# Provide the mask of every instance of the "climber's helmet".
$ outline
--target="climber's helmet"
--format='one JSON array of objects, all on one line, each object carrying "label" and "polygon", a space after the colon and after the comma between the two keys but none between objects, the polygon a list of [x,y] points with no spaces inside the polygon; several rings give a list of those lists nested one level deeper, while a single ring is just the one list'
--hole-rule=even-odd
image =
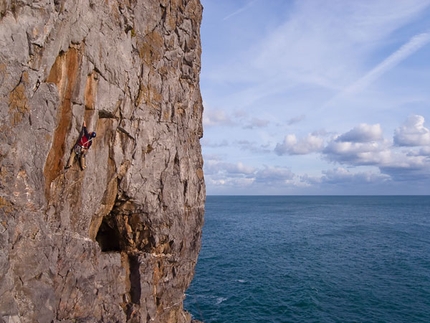
[{"label": "climber's helmet", "polygon": [[96,136],[96,132],[92,132],[91,137],[91,138],[95,138]]}]

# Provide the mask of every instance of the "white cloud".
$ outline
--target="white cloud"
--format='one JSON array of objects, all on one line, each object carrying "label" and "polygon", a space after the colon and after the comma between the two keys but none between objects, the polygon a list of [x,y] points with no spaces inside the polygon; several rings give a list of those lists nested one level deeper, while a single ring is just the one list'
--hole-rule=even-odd
[{"label": "white cloud", "polygon": [[287,183],[295,178],[295,174],[291,172],[291,170],[287,168],[276,167],[264,166],[264,168],[260,169],[256,172],[256,176],[255,178],[257,182],[264,182],[265,184],[272,185],[276,183]]},{"label": "white cloud", "polygon": [[[426,178],[430,176],[430,160],[429,155],[430,151],[427,146],[420,149],[400,150],[383,139],[381,130],[379,125],[360,125],[331,141],[327,145],[322,152],[328,160],[353,167],[364,165],[372,165],[379,168],[381,173],[389,176],[394,180],[398,180]],[[408,118],[404,125],[396,129],[394,140],[397,145],[408,146],[416,146],[430,143],[429,130],[424,127],[424,117],[414,115]]]},{"label": "white cloud", "polygon": [[326,132],[319,134],[315,132],[299,139],[293,134],[287,135],[282,143],[278,143],[275,148],[275,153],[279,155],[302,155],[321,152],[326,159],[333,162],[337,162],[341,164],[358,165],[371,165],[388,164],[392,157],[392,154],[389,148],[389,143],[383,139],[381,126],[378,124],[371,125],[367,124],[360,124],[349,131],[334,138],[325,144],[323,136]]},{"label": "white cloud", "polygon": [[[214,188],[229,189],[236,190],[248,187],[252,184],[254,180],[251,178],[237,178],[223,177],[205,176],[205,180],[207,185],[209,185]],[[234,190],[233,192],[230,193],[234,193]]]},{"label": "white cloud", "polygon": [[[202,148],[223,157],[216,160],[205,159],[205,170],[209,187],[228,186],[232,194],[239,193],[234,187],[246,188],[251,193],[267,185],[295,188],[300,184],[309,188],[332,188],[331,193],[352,191],[359,185],[365,194],[367,183],[375,189],[384,188],[381,192],[408,192],[415,182],[405,184],[405,180],[419,181],[428,177],[430,172],[430,126],[425,126],[430,99],[427,57],[430,50],[430,33],[429,28],[430,0],[415,0],[333,1],[307,0],[279,1],[275,4],[261,1],[246,0],[235,3],[204,0],[213,7],[219,8],[217,18],[203,22],[203,33],[209,28],[211,32],[202,35],[207,50],[203,51],[202,94],[217,110],[206,109],[204,115],[205,135]],[[401,125],[405,112],[418,114]],[[329,101],[331,109],[320,109]],[[273,165],[281,162],[290,169]],[[343,188],[336,191],[336,182]],[[333,166],[339,168],[321,172]],[[385,190],[395,185],[397,190]],[[328,129],[318,133],[314,129]],[[268,194],[263,188],[257,192]],[[205,16],[215,12],[207,10]],[[273,158],[274,153],[283,158]]]},{"label": "white cloud", "polygon": [[371,171],[361,172],[351,172],[350,170],[340,167],[330,170],[323,171],[323,175],[320,182],[331,184],[336,184],[345,183],[352,184],[350,183],[360,184],[379,183],[391,180],[389,176],[385,174],[376,173]]},{"label": "white cloud", "polygon": [[248,176],[254,174],[256,170],[255,168],[249,166],[245,166],[242,162],[232,163],[225,162],[221,162],[217,160],[207,160],[205,163],[205,172],[212,175],[222,173],[226,174],[230,176]]},{"label": "white cloud", "polygon": [[272,150],[269,149],[270,145],[268,144],[261,145],[256,142],[252,142],[247,140],[241,140],[236,142],[240,147],[243,150],[248,150],[254,153],[259,153],[259,154],[264,153],[268,153]]},{"label": "white cloud", "polygon": [[[323,158],[328,161],[351,167],[366,166],[373,166],[379,169],[381,173],[392,175],[399,179],[402,174],[412,173],[421,175],[430,173],[430,145],[422,147],[418,149],[400,150],[383,138],[381,126],[378,124],[371,125],[367,124],[360,124],[349,131],[334,137],[325,144],[322,136],[314,133],[299,139],[293,134],[287,135],[282,143],[276,145],[275,152],[279,155],[303,155],[317,152],[321,152]],[[429,139],[430,131],[424,127],[424,119],[420,116],[411,116],[404,125],[396,130],[397,143],[410,146],[429,144]],[[356,175],[356,173],[338,172],[344,168],[339,168],[336,174],[346,176]],[[334,172],[326,172],[325,181],[333,177]],[[365,174],[360,174],[362,179]],[[309,183],[310,177],[307,180]]]},{"label": "white cloud", "polygon": [[429,159],[422,157],[410,158],[401,162],[394,163],[380,167],[381,172],[389,175],[393,180],[398,181],[407,181],[418,182],[430,179],[430,163]]},{"label": "white cloud", "polygon": [[246,165],[241,162],[233,163],[223,162],[219,160],[206,160],[204,166],[205,176],[205,180],[215,186],[234,186],[247,187],[256,186],[260,187],[277,186],[294,186],[296,176],[290,169],[285,167],[265,166],[258,168]]},{"label": "white cloud", "polygon": [[220,162],[222,160],[222,156],[221,156],[217,154],[204,154],[203,157],[205,161],[211,161],[212,163],[215,162]]},{"label": "white cloud", "polygon": [[371,125],[365,124],[361,124],[355,127],[351,130],[343,134],[336,139],[336,141],[341,142],[356,142],[363,143],[382,140],[382,130],[380,124]]},{"label": "white cloud", "polygon": [[430,157],[430,146],[426,146],[428,147],[422,147],[419,151],[419,155],[424,156]]},{"label": "white cloud", "polygon": [[324,149],[323,153],[328,160],[343,164],[358,165],[377,165],[383,163],[387,163],[391,157],[391,152],[389,149],[389,144],[383,140],[381,125],[377,124],[372,125],[364,124],[360,124],[349,131],[337,137],[329,142]]},{"label": "white cloud", "polygon": [[312,192],[324,192],[324,194],[345,194],[349,195],[354,194],[388,194],[398,192],[394,187],[395,185],[389,175],[381,173],[379,170],[366,167],[363,169],[355,169],[338,167],[330,170],[323,170],[321,176],[311,176],[305,175],[301,176],[301,180],[308,185],[306,190]]},{"label": "white cloud", "polygon": [[383,142],[367,142],[363,143],[357,142],[342,142],[334,140],[328,143],[328,145],[324,148],[323,152],[328,160],[343,164],[358,165],[375,165],[387,163],[391,157],[391,152],[388,148],[387,144]]},{"label": "white cloud", "polygon": [[417,115],[410,115],[407,119],[402,126],[395,130],[394,139],[394,143],[399,146],[430,146],[430,130],[424,126],[425,120],[423,116]]},{"label": "white cloud", "polygon": [[203,125],[206,126],[217,126],[230,125],[234,125],[234,123],[230,116],[223,110],[219,109],[205,109],[203,115]]},{"label": "white cloud", "polygon": [[305,137],[298,139],[294,134],[290,134],[285,137],[283,142],[276,145],[275,150],[276,154],[281,155],[286,155],[284,154],[293,155],[303,155],[315,152],[321,151],[323,147],[324,142],[323,138],[320,137],[313,134],[309,134]]},{"label": "white cloud", "polygon": [[222,141],[218,142],[214,142],[214,141],[207,138],[203,138],[201,139],[201,143],[204,147],[217,148],[221,147],[225,147],[229,146],[229,142],[227,140],[223,139]]},{"label": "white cloud", "polygon": [[287,122],[288,125],[292,125],[298,123],[303,120],[305,119],[305,115],[303,114],[298,116],[297,116],[289,119]]},{"label": "white cloud", "polygon": [[269,125],[270,121],[268,120],[257,118],[252,118],[246,126],[244,126],[244,129],[250,129],[267,127]]}]

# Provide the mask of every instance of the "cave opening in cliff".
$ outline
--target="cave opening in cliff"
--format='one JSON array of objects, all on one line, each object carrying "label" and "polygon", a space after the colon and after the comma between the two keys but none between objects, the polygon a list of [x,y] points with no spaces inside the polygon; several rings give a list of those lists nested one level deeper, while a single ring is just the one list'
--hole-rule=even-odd
[{"label": "cave opening in cliff", "polygon": [[96,236],[96,240],[99,244],[102,252],[120,252],[121,250],[120,238],[120,234],[117,226],[114,220],[109,221],[109,218],[105,217],[102,222],[100,226]]},{"label": "cave opening in cliff", "polygon": [[140,304],[141,291],[140,274],[140,266],[139,262],[138,255],[129,255],[129,259],[130,273],[129,277],[130,281],[130,287],[131,285],[130,292],[131,302],[135,304]]}]

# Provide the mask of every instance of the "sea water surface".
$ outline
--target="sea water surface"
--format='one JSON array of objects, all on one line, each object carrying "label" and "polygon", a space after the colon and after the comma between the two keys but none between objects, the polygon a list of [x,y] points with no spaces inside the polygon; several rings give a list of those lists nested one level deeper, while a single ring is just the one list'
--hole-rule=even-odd
[{"label": "sea water surface", "polygon": [[194,317],[207,323],[266,322],[430,322],[430,196],[207,196],[201,253],[197,264],[195,277],[186,294],[185,307]]}]

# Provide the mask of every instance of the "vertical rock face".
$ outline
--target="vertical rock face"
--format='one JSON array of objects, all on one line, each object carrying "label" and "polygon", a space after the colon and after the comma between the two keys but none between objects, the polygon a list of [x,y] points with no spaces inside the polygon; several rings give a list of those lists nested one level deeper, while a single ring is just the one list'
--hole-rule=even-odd
[{"label": "vertical rock face", "polygon": [[[190,316],[183,309],[184,293],[192,278],[200,244],[205,192],[199,139],[202,135],[202,103],[199,86],[201,44],[199,32],[202,8],[198,0],[1,0],[0,5],[0,322],[191,322]],[[97,135],[87,157],[87,169],[83,172],[77,163],[65,171],[65,166],[84,122]]]}]

